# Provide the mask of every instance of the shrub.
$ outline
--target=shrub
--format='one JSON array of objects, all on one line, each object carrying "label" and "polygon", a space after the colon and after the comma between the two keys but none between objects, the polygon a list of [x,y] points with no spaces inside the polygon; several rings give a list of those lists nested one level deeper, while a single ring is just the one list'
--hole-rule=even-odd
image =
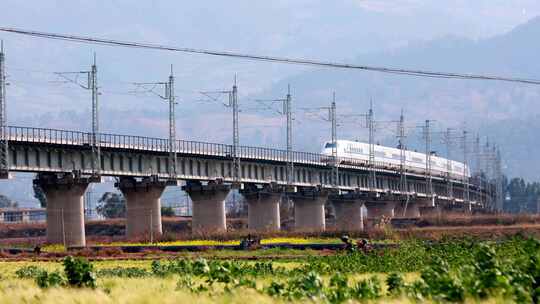
[{"label": "shrub", "polygon": [[425,291],[425,295],[430,297],[437,301],[458,302],[463,302],[465,297],[465,291],[461,283],[450,274],[448,263],[439,257],[436,257],[431,264],[421,272],[421,278],[425,283],[426,287]]},{"label": "shrub", "polygon": [[22,279],[35,278],[43,272],[45,271],[44,269],[37,266],[30,265],[32,266],[25,266],[18,269],[17,269],[15,273],[16,277]]},{"label": "shrub", "polygon": [[116,267],[114,268],[108,268],[102,269],[97,272],[97,277],[112,277],[133,278],[137,278],[146,277],[152,274],[145,269],[136,267]]},{"label": "shrub", "polygon": [[327,300],[331,303],[342,303],[348,300],[352,297],[351,290],[348,285],[348,277],[342,274],[338,273],[333,275],[330,279],[329,286],[328,290],[326,292]]},{"label": "shrub", "polygon": [[400,274],[396,273],[390,273],[386,279],[387,289],[389,295],[394,296],[398,296],[402,294],[405,288],[405,283],[402,276]]},{"label": "shrub", "polygon": [[41,288],[57,287],[66,285],[66,280],[62,275],[61,273],[56,271],[51,273],[49,273],[46,271],[42,271],[36,278],[36,284]]},{"label": "shrub", "polygon": [[359,281],[353,290],[353,296],[358,299],[363,300],[368,300],[380,298],[382,296],[381,289],[381,285],[379,279],[376,277],[371,277],[370,279]]},{"label": "shrub", "polygon": [[174,217],[175,215],[174,209],[172,207],[168,206],[162,206],[161,209],[161,215],[164,217]]},{"label": "shrub", "polygon": [[93,266],[85,259],[79,257],[75,258],[71,256],[69,256],[63,259],[64,271],[68,282],[70,286],[96,288],[96,279],[93,270]]}]

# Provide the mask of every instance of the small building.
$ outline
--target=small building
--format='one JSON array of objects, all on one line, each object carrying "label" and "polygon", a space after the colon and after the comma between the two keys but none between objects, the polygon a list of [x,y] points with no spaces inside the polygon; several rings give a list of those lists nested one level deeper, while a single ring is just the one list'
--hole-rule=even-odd
[{"label": "small building", "polygon": [[27,223],[46,222],[46,213],[45,208],[0,208],[0,223]]}]

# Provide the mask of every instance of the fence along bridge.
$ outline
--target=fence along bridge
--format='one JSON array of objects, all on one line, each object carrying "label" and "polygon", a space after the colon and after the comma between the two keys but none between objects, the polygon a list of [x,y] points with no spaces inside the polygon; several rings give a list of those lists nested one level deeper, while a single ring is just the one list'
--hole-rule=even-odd
[{"label": "fence along bridge", "polygon": [[[47,239],[51,242],[63,242],[70,246],[85,246],[83,203],[83,196],[89,182],[100,182],[100,176],[119,177],[117,185],[127,200],[127,234],[132,237],[150,234],[154,237],[162,232],[159,196],[167,185],[178,185],[180,181],[185,181],[184,189],[193,200],[193,215],[192,228],[195,232],[226,231],[225,198],[232,186],[238,185],[248,202],[248,228],[255,230],[280,230],[279,204],[284,194],[294,202],[295,228],[302,230],[325,230],[325,204],[328,200],[333,207],[338,229],[362,229],[361,205],[366,206],[369,216],[419,216],[421,212],[440,212],[449,207],[467,210],[486,207],[492,198],[492,187],[475,179],[465,181],[434,172],[430,177],[434,190],[430,194],[428,181],[424,172],[402,171],[399,166],[378,162],[372,167],[365,161],[341,158],[338,164],[326,155],[294,151],[289,154],[284,150],[257,147],[239,146],[236,154],[240,161],[237,177],[234,173],[234,147],[230,145],[192,141],[178,140],[172,162],[176,162],[176,171],[171,164],[169,139],[111,134],[96,134],[100,152],[99,168],[93,168],[92,133],[53,129],[7,126],[5,132],[9,148],[9,171],[38,173],[35,183],[42,188],[47,198]],[[370,170],[376,171],[376,181],[371,184],[369,180]],[[401,184],[401,174],[406,176],[406,187]],[[288,180],[288,171],[292,166],[293,173]],[[452,192],[448,191],[451,182]]]}]

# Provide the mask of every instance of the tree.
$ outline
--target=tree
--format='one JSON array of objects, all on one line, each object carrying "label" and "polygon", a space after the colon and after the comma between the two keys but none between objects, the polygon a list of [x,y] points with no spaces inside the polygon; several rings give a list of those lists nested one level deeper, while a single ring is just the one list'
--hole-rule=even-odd
[{"label": "tree", "polygon": [[125,217],[126,213],[126,207],[125,198],[121,194],[110,192],[105,192],[101,198],[99,199],[98,204],[96,208],[97,213],[106,218],[118,218]]},{"label": "tree", "polygon": [[175,216],[175,213],[173,208],[169,206],[162,206],[161,209],[161,215],[167,217],[171,217]]},{"label": "tree", "polygon": [[505,205],[505,211],[514,213],[529,212],[536,213],[538,208],[537,204],[540,197],[540,183],[536,182],[531,182],[533,183],[526,182],[521,178],[513,178],[506,186],[506,193],[509,197],[509,201]]},{"label": "tree", "polygon": [[0,208],[14,208],[18,207],[18,203],[13,201],[6,196],[0,194]]},{"label": "tree", "polygon": [[35,198],[40,202],[40,206],[43,208],[45,208],[47,204],[47,199],[45,194],[43,190],[39,185],[33,184],[33,186],[34,198]]}]

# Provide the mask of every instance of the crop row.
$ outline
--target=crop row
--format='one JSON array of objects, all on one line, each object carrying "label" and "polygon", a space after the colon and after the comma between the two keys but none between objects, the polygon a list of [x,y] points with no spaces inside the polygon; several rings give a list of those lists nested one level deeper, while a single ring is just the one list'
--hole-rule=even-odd
[{"label": "crop row", "polygon": [[[500,243],[481,243],[470,240],[450,240],[435,244],[420,242],[404,242],[397,248],[367,252],[355,251],[329,256],[308,258],[296,268],[284,268],[272,262],[259,262],[255,263],[232,261],[175,259],[163,261],[153,261],[150,269],[137,267],[100,269],[97,273],[90,263],[82,259],[69,257],[64,260],[64,272],[48,272],[35,266],[22,267],[15,274],[20,278],[34,278],[40,287],[63,286],[96,288],[96,277],[140,278],[145,277],[176,277],[178,290],[188,290],[195,293],[207,293],[216,294],[249,288],[270,296],[287,300],[317,299],[324,302],[341,303],[350,300],[372,300],[384,297],[407,297],[414,300],[428,299],[437,302],[462,302],[468,299],[485,299],[495,297],[522,303],[537,302],[540,298],[540,242],[535,239],[514,238]],[[383,282],[377,275],[358,281],[351,278],[359,273],[387,273]],[[411,282],[404,281],[403,273],[420,272],[419,278]]]}]

